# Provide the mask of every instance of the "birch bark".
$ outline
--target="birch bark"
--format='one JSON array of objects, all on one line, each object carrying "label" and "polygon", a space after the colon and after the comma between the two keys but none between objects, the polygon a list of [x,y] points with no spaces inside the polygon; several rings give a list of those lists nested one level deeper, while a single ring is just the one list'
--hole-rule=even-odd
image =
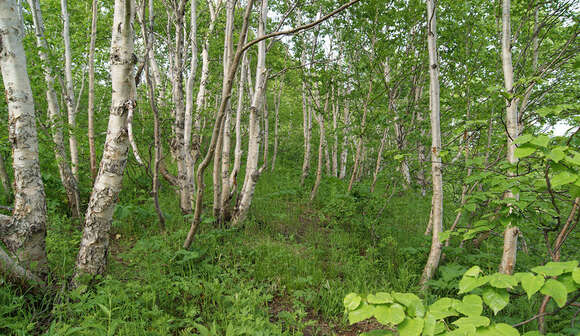
[{"label": "birch bark", "polygon": [[113,213],[122,185],[122,180],[127,160],[129,145],[127,130],[127,117],[131,109],[135,108],[136,103],[133,96],[135,83],[133,76],[133,69],[137,59],[134,53],[134,34],[133,30],[134,12],[134,0],[115,0],[112,35],[111,52],[112,101],[106,138],[103,155],[88,206],[83,233],[77,258],[73,285],[78,285],[81,276],[85,274],[92,276],[104,273],[107,263],[109,236]]},{"label": "birch bark", "polygon": [[65,103],[67,110],[69,129],[69,142],[71,157],[71,166],[73,175],[77,181],[79,177],[78,170],[79,159],[78,154],[78,145],[75,133],[76,127],[76,113],[74,89],[74,83],[72,73],[72,53],[70,39],[70,19],[67,6],[67,0],[61,0],[61,8],[63,20],[63,31],[62,33],[64,42],[65,60]]},{"label": "birch bark", "polygon": [[46,83],[46,91],[48,114],[51,125],[52,137],[55,145],[54,149],[55,157],[60,177],[66,192],[70,210],[73,217],[80,218],[80,199],[77,181],[68,162],[68,157],[64,141],[63,131],[61,125],[61,115],[56,92],[54,86],[54,73],[45,50],[49,50],[44,33],[44,25],[39,0],[28,0],[29,5],[32,13],[39,56],[42,62],[42,66]]},{"label": "birch bark", "polygon": [[441,150],[440,115],[439,65],[438,63],[437,46],[436,13],[436,0],[427,0],[428,45],[429,55],[430,82],[431,138],[432,181],[433,185],[432,208],[432,240],[430,253],[421,278],[420,283],[424,290],[426,287],[426,282],[432,278],[438,266],[441,256],[442,244],[440,241],[440,237],[443,227],[443,187],[442,174],[441,170],[442,166],[441,159],[439,155]]},{"label": "birch bark", "polygon": [[27,70],[26,57],[22,42],[24,34],[24,29],[19,12],[19,6],[15,0],[2,0],[0,4],[0,67],[4,84],[8,113],[9,140],[12,145],[12,152],[14,175],[14,189],[15,193],[14,210],[11,218],[0,221],[0,238],[10,253],[14,255],[23,268],[35,267],[34,272],[42,277],[47,273],[48,267],[45,249],[46,223],[46,209],[44,188],[40,172],[38,153],[38,140],[35,122],[35,112],[32,92]]},{"label": "birch bark", "polygon": [[[511,34],[510,11],[510,0],[503,0],[502,11],[502,64],[504,79],[504,86],[508,94],[512,95],[511,99],[506,99],[506,118],[507,140],[507,159],[510,164],[515,165],[518,161],[515,155],[516,146],[514,142],[518,135],[517,100],[514,95],[513,85],[514,79],[511,50]],[[518,228],[510,223],[504,232],[504,244],[502,258],[499,268],[499,272],[507,274],[512,274],[515,267],[516,260]],[[506,198],[517,199],[518,195],[515,195],[512,191],[508,191],[504,194]]]},{"label": "birch bark", "polygon": [[98,18],[97,11],[97,4],[98,0],[92,0],[92,7],[91,33],[89,49],[88,74],[89,87],[88,90],[88,135],[91,177],[93,181],[96,179],[97,171],[97,167],[95,143],[94,122],[95,96],[95,51],[97,32],[97,22]]}]

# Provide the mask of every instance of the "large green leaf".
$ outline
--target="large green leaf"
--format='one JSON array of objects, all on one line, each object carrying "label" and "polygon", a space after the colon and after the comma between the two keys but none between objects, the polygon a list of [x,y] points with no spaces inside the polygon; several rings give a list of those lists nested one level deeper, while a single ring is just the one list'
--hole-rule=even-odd
[{"label": "large green leaf", "polygon": [[488,277],[490,278],[489,284],[494,287],[499,288],[512,288],[518,284],[518,281],[514,276],[500,273],[496,273]]},{"label": "large green leaf", "polygon": [[509,302],[509,295],[506,289],[502,289],[490,288],[486,288],[483,293],[483,299],[486,304],[494,311],[494,314],[496,314],[504,308]]},{"label": "large green leaf", "polygon": [[409,319],[408,317],[402,324],[398,326],[398,331],[400,336],[419,336],[421,333],[423,329],[424,324],[424,320],[421,318]]},{"label": "large green leaf", "polygon": [[489,277],[485,276],[477,278],[471,277],[465,277],[465,276],[460,280],[459,285],[459,294],[466,293],[485,284],[489,281]]},{"label": "large green leaf", "polygon": [[479,327],[484,327],[488,326],[490,322],[489,318],[488,318],[484,316],[473,316],[469,317],[464,317],[457,320],[452,323],[454,324],[461,328],[466,327],[472,326],[476,328]]},{"label": "large green leaf", "polygon": [[379,292],[375,294],[369,294],[367,297],[367,302],[371,304],[381,304],[392,303],[394,302],[392,297],[389,293],[383,292]]},{"label": "large green leaf", "polygon": [[407,307],[407,313],[412,317],[424,317],[425,309],[421,299],[414,294],[410,293],[397,293],[395,292],[391,294],[395,300],[400,303]]},{"label": "large green leaf", "polygon": [[353,311],[349,312],[348,316],[350,325],[351,324],[357,323],[359,322],[368,319],[372,317],[375,309],[373,305],[369,305],[363,302],[359,307],[359,308]]},{"label": "large green leaf", "polygon": [[519,145],[527,143],[533,140],[534,138],[534,136],[530,134],[523,134],[514,140],[514,143]]},{"label": "large green leaf", "polygon": [[534,137],[531,141],[531,143],[542,147],[547,147],[550,141],[550,139],[548,136],[544,135],[540,135],[536,137]]},{"label": "large green leaf", "polygon": [[535,146],[531,146],[527,144],[526,144],[519,147],[517,147],[514,153],[517,158],[524,158],[529,156],[535,152],[537,148]]},{"label": "large green leaf", "polygon": [[580,268],[577,268],[573,270],[572,275],[573,278],[576,283],[580,284]]},{"label": "large green leaf", "polygon": [[354,310],[359,306],[361,302],[361,298],[358,294],[354,293],[350,293],[345,296],[345,297],[343,301],[343,304],[346,309],[350,310]]},{"label": "large green leaf", "polygon": [[531,273],[516,273],[514,277],[518,278],[521,283],[521,285],[526,292],[528,299],[537,292],[541,289],[544,284],[545,280],[544,276],[538,275],[534,275]]},{"label": "large green leaf", "polygon": [[496,335],[499,336],[518,336],[520,335],[517,329],[505,323],[495,324],[495,329],[497,333]]},{"label": "large green leaf", "polygon": [[477,295],[466,295],[460,303],[459,301],[452,307],[459,312],[469,317],[474,316],[480,316],[483,310],[483,305],[481,297]]},{"label": "large green leaf", "polygon": [[552,187],[558,187],[564,185],[566,185],[572,183],[578,179],[578,174],[574,174],[566,171],[563,171],[552,177],[551,182]]},{"label": "large green leaf", "polygon": [[405,318],[404,307],[396,303],[389,306],[385,305],[382,305],[375,308],[374,315],[378,322],[385,325],[390,324],[396,325],[402,322]]},{"label": "large green leaf", "polygon": [[538,266],[531,269],[533,272],[547,276],[558,276],[568,271],[572,271],[576,267],[577,263],[575,260],[571,262],[549,262],[542,266]]},{"label": "large green leaf", "polygon": [[442,319],[451,316],[458,316],[457,312],[452,308],[454,304],[460,303],[460,301],[455,299],[447,298],[441,298],[432,304],[429,308],[429,313],[436,319]]},{"label": "large green leaf", "polygon": [[563,284],[557,280],[553,279],[548,279],[542,288],[541,293],[552,297],[559,307],[563,307],[565,305],[567,297],[567,290],[564,284]]},{"label": "large green leaf", "polygon": [[564,148],[558,147],[553,149],[545,156],[555,162],[559,162],[563,159],[565,158]]}]

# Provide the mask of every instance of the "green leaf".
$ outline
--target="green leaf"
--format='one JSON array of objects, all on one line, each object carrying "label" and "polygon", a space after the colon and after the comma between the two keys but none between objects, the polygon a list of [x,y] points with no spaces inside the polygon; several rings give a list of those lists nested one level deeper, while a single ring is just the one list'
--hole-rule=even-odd
[{"label": "green leaf", "polygon": [[537,292],[541,289],[544,284],[545,280],[543,276],[539,275],[534,275],[530,273],[516,273],[514,277],[518,278],[521,283],[522,288],[524,289],[529,299]]},{"label": "green leaf", "polygon": [[488,326],[490,322],[489,318],[488,318],[484,316],[473,316],[469,317],[464,317],[457,320],[452,323],[454,324],[461,328],[468,327],[472,326],[476,328],[479,327],[484,327]]},{"label": "green leaf", "polygon": [[524,134],[515,139],[514,142],[515,144],[519,145],[527,143],[533,140],[534,138],[534,136],[530,134]]},{"label": "green leaf", "polygon": [[509,302],[509,295],[506,289],[502,289],[490,288],[486,288],[483,293],[483,299],[486,304],[493,310],[495,315],[504,308]]},{"label": "green leaf", "polygon": [[565,285],[557,280],[553,279],[548,279],[542,288],[540,292],[545,295],[551,296],[560,308],[565,305],[567,297],[567,291]]},{"label": "green leaf", "polygon": [[459,294],[466,293],[485,284],[489,281],[489,277],[486,276],[477,278],[469,277],[465,277],[465,276],[460,280],[459,285]]},{"label": "green leaf", "polygon": [[430,305],[429,310],[429,314],[433,316],[437,320],[445,318],[451,316],[457,316],[457,312],[452,308],[454,304],[459,304],[460,302],[459,300],[448,298],[441,298]]},{"label": "green leaf", "polygon": [[529,331],[522,335],[525,336],[542,336],[542,334],[538,331]]},{"label": "green leaf", "polygon": [[344,297],[343,303],[344,307],[348,310],[354,310],[359,306],[361,302],[361,298],[358,294],[354,293],[350,293]]},{"label": "green leaf", "polygon": [[520,335],[518,331],[518,330],[507,324],[503,323],[500,323],[495,325],[495,329],[497,333],[496,335],[501,336],[518,336]]},{"label": "green leaf", "polygon": [[519,147],[515,149],[514,155],[518,158],[524,158],[529,156],[535,152],[536,151],[536,147],[526,144]]},{"label": "green leaf", "polygon": [[435,329],[437,322],[437,320],[435,316],[430,313],[427,313],[424,319],[423,335],[426,336],[431,336],[435,335]]},{"label": "green leaf", "polygon": [[367,302],[371,304],[381,304],[392,303],[394,302],[392,297],[389,293],[383,292],[379,292],[375,294],[369,294],[367,297]]},{"label": "green leaf", "polygon": [[573,183],[578,177],[578,175],[565,171],[564,171],[552,177],[550,181],[553,188],[568,184]]},{"label": "green leaf", "polygon": [[500,273],[496,273],[488,277],[490,278],[489,284],[494,287],[499,288],[512,288],[518,284],[518,280],[514,277],[510,275]]},{"label": "green leaf", "polygon": [[354,324],[372,317],[374,312],[374,306],[369,305],[365,303],[362,303],[359,307],[359,308],[353,311],[349,312],[348,316],[350,324]]},{"label": "green leaf", "polygon": [[553,149],[545,156],[555,162],[558,162],[565,158],[565,154],[563,148],[559,147]]},{"label": "green leaf", "polygon": [[531,140],[531,143],[542,147],[547,147],[550,141],[550,139],[548,136],[544,135],[540,135]]},{"label": "green leaf", "polygon": [[580,284],[580,268],[577,268],[573,270],[572,275],[573,278],[576,283]]},{"label": "green leaf", "polygon": [[424,317],[425,309],[421,299],[414,294],[410,293],[397,293],[395,292],[391,294],[395,300],[400,303],[407,307],[407,313],[412,317]]},{"label": "green leaf", "polygon": [[538,266],[531,269],[534,272],[540,274],[544,276],[558,276],[565,272],[566,268],[564,264],[557,262],[549,262],[542,266]]},{"label": "green leaf", "polygon": [[468,295],[464,297],[462,302],[458,301],[453,306],[454,309],[463,314],[470,317],[473,316],[478,316],[482,314],[483,308],[482,300],[480,296],[476,295]]},{"label": "green leaf", "polygon": [[558,281],[560,281],[566,288],[568,294],[577,290],[577,286],[574,280],[573,279],[571,274],[565,274],[559,277],[558,276]]},{"label": "green leaf", "polygon": [[398,326],[398,331],[400,336],[419,336],[421,333],[423,329],[424,324],[424,320],[421,318],[417,318],[413,319],[406,319],[402,324]]},{"label": "green leaf", "polygon": [[378,322],[385,325],[390,324],[396,325],[402,322],[405,318],[405,314],[403,306],[396,303],[390,306],[384,306],[382,305],[375,308],[374,315]]}]

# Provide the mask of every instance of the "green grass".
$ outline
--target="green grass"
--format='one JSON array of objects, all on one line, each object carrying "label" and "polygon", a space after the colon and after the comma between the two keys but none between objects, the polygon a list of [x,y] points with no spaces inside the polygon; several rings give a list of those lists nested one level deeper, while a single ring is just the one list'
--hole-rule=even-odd
[{"label": "green grass", "polygon": [[[151,200],[144,196],[128,198],[140,194],[129,188],[116,211],[112,231],[108,273],[96,286],[68,292],[64,289],[51,296],[35,299],[8,286],[0,287],[0,334],[12,335],[46,334],[53,335],[330,335],[346,328],[342,298],[349,292],[372,292],[388,290],[417,292],[417,283],[430,246],[430,238],[423,235],[430,208],[430,200],[412,192],[387,199],[381,191],[370,195],[368,186],[363,180],[350,195],[346,193],[345,181],[325,179],[314,202],[308,201],[309,189],[297,186],[298,172],[291,170],[279,170],[274,174],[265,173],[259,182],[250,216],[242,226],[232,229],[216,228],[205,222],[191,250],[180,249],[188,228],[187,219],[180,215],[173,191],[165,189],[161,203],[168,220],[166,233],[160,233]],[[79,226],[52,211],[47,242],[54,282],[63,289],[72,273],[80,236]],[[448,249],[446,263],[440,270],[428,297],[452,294],[459,274],[474,262],[494,268],[500,254],[496,245],[484,245],[480,251]],[[509,310],[510,320],[532,315],[534,310],[523,301]],[[449,206],[444,213],[448,224],[455,215]]]}]

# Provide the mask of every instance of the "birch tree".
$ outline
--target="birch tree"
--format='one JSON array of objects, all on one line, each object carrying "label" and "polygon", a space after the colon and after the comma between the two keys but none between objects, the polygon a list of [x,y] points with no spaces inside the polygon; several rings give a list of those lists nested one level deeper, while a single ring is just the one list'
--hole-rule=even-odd
[{"label": "birch tree", "polygon": [[14,0],[1,0],[0,5],[0,65],[8,110],[8,116],[9,140],[12,146],[12,152],[14,175],[14,209],[11,217],[5,216],[0,216],[0,237],[3,243],[20,265],[26,269],[34,266],[33,271],[40,276],[46,275],[48,265],[45,248],[46,224],[47,220],[44,187],[41,176],[39,162],[38,136],[36,131],[34,102],[27,69],[26,57],[22,42],[24,35],[24,28],[19,14],[20,9],[18,3]]},{"label": "birch tree", "polygon": [[28,0],[32,14],[39,56],[41,60],[46,84],[46,95],[48,115],[51,125],[52,137],[54,144],[54,150],[55,158],[61,180],[66,192],[70,210],[73,217],[80,218],[80,199],[77,180],[68,162],[68,157],[64,141],[64,137],[61,120],[61,114],[55,87],[54,71],[51,65],[47,52],[49,49],[46,41],[44,23],[40,7],[40,0]]},{"label": "birch tree", "polygon": [[76,286],[80,283],[81,277],[85,274],[92,276],[103,274],[106,268],[109,243],[109,232],[114,211],[122,185],[122,180],[127,160],[129,148],[127,129],[127,117],[129,113],[136,105],[134,94],[135,86],[133,71],[136,60],[134,53],[134,35],[133,26],[135,9],[134,0],[115,0],[111,48],[110,67],[112,82],[112,100],[106,139],[99,170],[88,205],[82,237],[76,263],[76,269],[73,282]]},{"label": "birch tree", "polygon": [[443,228],[443,194],[442,165],[440,156],[441,146],[440,115],[439,62],[438,64],[437,45],[436,14],[436,4],[434,0],[427,0],[427,16],[429,63],[430,82],[431,138],[432,183],[433,185],[432,208],[432,240],[430,253],[421,278],[420,283],[424,290],[426,287],[426,282],[432,278],[438,266],[441,255],[442,245],[440,238]]}]

